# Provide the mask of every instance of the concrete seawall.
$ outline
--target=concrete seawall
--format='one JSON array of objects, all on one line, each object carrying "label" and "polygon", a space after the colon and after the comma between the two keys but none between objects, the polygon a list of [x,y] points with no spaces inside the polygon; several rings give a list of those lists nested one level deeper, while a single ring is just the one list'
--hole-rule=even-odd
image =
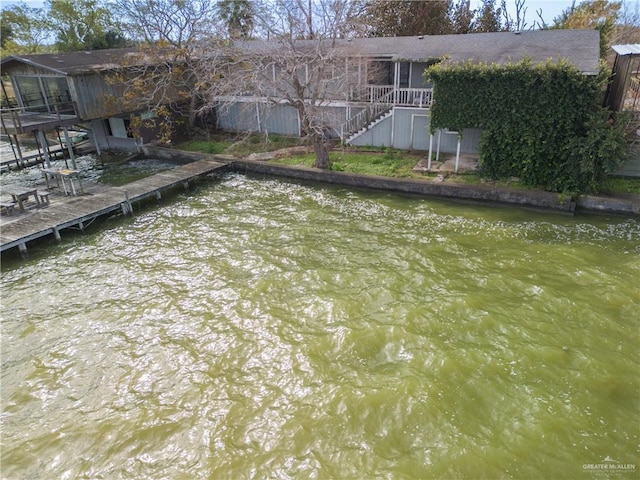
[{"label": "concrete seawall", "polygon": [[356,174],[303,167],[281,165],[264,161],[240,159],[225,155],[212,155],[174,150],[165,148],[145,146],[142,154],[156,158],[181,158],[187,161],[208,158],[228,163],[229,169],[241,173],[253,173],[276,176],[369,189],[400,192],[428,196],[489,203],[507,204],[572,214],[576,211],[588,213],[597,213],[633,216],[640,216],[640,195],[618,195],[614,196],[596,195],[583,195],[574,200],[561,194],[536,190],[522,190],[484,185],[457,184],[448,182],[442,183],[417,179],[405,179]]},{"label": "concrete seawall", "polygon": [[257,161],[237,160],[230,164],[230,169],[239,172],[249,172],[270,175],[370,189],[392,191],[436,197],[491,203],[507,204],[572,214],[577,209],[581,211],[630,215],[640,215],[640,196],[630,196],[630,198],[583,196],[576,202],[569,198],[556,193],[533,190],[517,190],[493,186],[444,183],[438,183],[422,180],[390,178],[320,170],[311,168],[286,166]]}]

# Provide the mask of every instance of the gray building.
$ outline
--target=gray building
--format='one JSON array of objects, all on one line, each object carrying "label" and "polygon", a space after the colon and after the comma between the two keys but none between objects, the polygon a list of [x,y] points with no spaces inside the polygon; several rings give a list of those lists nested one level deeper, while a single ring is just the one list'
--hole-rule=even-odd
[{"label": "gray building", "polygon": [[[156,61],[133,49],[107,49],[53,54],[41,54],[4,57],[1,62],[3,97],[2,116],[4,133],[11,135],[24,134],[35,134],[44,141],[44,133],[57,128],[73,126],[85,129],[89,132],[98,150],[128,151],[135,149],[137,144],[151,141],[156,133],[151,129],[140,129],[141,138],[134,138],[129,125],[133,115],[145,120],[153,116],[151,106],[125,101],[125,85],[117,79],[128,71],[134,71],[136,75],[144,71],[145,66],[155,66]],[[162,92],[167,94],[166,101],[178,102],[184,99],[176,92]]]},{"label": "gray building", "polygon": [[[346,57],[351,57],[350,68],[357,70],[357,84],[336,91],[324,108],[327,126],[327,136],[339,138],[351,145],[392,147],[402,149],[427,150],[430,144],[429,131],[430,109],[434,86],[425,79],[424,72],[430,65],[440,62],[459,63],[470,62],[502,65],[528,59],[535,64],[550,61],[566,60],[587,76],[599,73],[599,33],[595,30],[540,30],[538,31],[481,33],[477,34],[354,39],[337,41],[336,48],[342,49]],[[234,103],[218,114],[218,126],[224,129],[299,135],[301,122],[295,109],[285,103],[274,106],[258,95],[234,97]],[[477,128],[461,132],[439,132],[439,150],[455,153],[460,138],[460,152],[476,153],[481,132]],[[258,53],[266,58],[280,48],[279,42],[250,41],[237,43],[236,47],[249,53]],[[314,41],[303,40],[295,42],[301,49],[313,47]]]},{"label": "gray building", "polygon": [[[540,31],[483,33],[478,34],[354,39],[337,41],[335,45],[344,54],[346,71],[350,73],[349,82],[335,85],[322,109],[327,136],[341,139],[349,144],[391,147],[402,149],[427,150],[430,144],[429,131],[430,109],[434,87],[423,75],[428,66],[438,62],[476,62],[502,64],[528,59],[535,63],[566,60],[588,76],[599,71],[599,33],[595,30],[547,30]],[[154,131],[142,131],[136,139],[128,125],[133,115],[146,120],[154,114],[151,105],[133,107],[124,102],[124,85],[114,80],[114,73],[153,64],[154,60],[130,48],[53,54],[13,56],[2,59],[3,89],[12,91],[16,105],[3,105],[3,127],[11,133],[41,132],[59,126],[80,125],[89,130],[98,149],[128,151],[153,139]],[[287,135],[302,135],[302,122],[295,108],[284,98],[275,103],[262,92],[246,92],[225,100],[226,106],[215,113],[218,127],[225,130],[265,132]],[[441,132],[439,146],[440,151],[476,152],[481,131],[470,128],[459,136]],[[235,44],[238,50],[263,56],[266,60],[282,46],[277,42],[249,41]],[[177,92],[166,92],[166,101],[177,102],[185,100]],[[312,48],[315,41],[295,41],[296,48]],[[274,66],[273,75],[278,79],[278,71]]]}]

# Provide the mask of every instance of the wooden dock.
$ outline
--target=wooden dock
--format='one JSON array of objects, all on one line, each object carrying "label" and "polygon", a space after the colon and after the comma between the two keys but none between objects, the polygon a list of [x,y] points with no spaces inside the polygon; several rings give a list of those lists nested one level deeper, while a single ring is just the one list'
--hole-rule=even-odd
[{"label": "wooden dock", "polygon": [[[224,160],[202,159],[118,187],[83,182],[85,194],[77,196],[66,196],[56,188],[50,198],[50,204],[36,209],[35,201],[24,213],[17,212],[10,216],[3,214],[0,218],[0,251],[18,248],[23,255],[27,250],[27,242],[53,235],[57,240],[61,240],[61,231],[68,228],[76,227],[82,230],[87,223],[101,216],[114,214],[120,212],[127,214],[132,213],[132,204],[151,198],[161,199],[162,192],[181,187],[187,189],[191,181],[227,167]],[[45,190],[45,185],[39,185],[38,190]]]},{"label": "wooden dock", "polygon": [[[9,171],[14,168],[21,169],[45,163],[45,157],[43,151],[35,149],[21,152],[21,158],[16,158],[14,151],[11,151],[11,147],[7,147],[0,160],[0,172]],[[68,148],[62,145],[52,145],[48,147],[48,153],[51,160],[66,159],[70,162]],[[73,144],[73,150],[76,155],[80,156],[95,152],[95,148],[90,141]],[[14,158],[7,158],[12,155]]]}]

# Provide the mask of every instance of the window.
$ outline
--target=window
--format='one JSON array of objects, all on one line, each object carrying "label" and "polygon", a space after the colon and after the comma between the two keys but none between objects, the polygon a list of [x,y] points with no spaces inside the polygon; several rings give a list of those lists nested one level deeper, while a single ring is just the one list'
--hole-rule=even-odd
[{"label": "window", "polygon": [[27,109],[38,111],[45,111],[47,110],[45,101],[41,89],[40,82],[38,77],[18,76],[15,79],[16,84],[22,104]]}]

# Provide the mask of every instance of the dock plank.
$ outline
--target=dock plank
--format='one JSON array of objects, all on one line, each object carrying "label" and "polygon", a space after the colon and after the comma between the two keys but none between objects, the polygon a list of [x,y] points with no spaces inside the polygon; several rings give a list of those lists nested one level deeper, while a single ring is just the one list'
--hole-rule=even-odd
[{"label": "dock plank", "polygon": [[153,197],[159,192],[172,189],[197,178],[225,168],[226,163],[210,159],[202,159],[130,183],[122,186],[86,185],[87,194],[75,197],[58,194],[51,196],[51,203],[41,208],[30,207],[25,214],[8,217],[4,216],[0,217],[0,252],[17,247],[25,250],[27,242],[56,233],[63,229],[75,226],[101,216],[122,212],[122,205],[127,197],[131,203]]}]

